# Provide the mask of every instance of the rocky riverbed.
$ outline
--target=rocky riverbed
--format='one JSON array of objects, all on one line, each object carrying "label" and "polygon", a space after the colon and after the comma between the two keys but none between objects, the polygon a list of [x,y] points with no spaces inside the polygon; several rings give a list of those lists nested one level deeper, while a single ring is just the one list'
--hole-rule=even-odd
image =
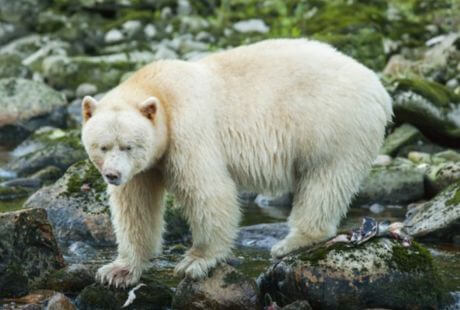
[{"label": "rocky riverbed", "polygon": [[[330,1],[288,0],[241,1],[135,0],[17,0],[0,2],[0,309],[121,309],[190,309],[458,309],[460,305],[460,15],[460,2],[453,0]],[[392,238],[378,237],[357,246],[339,244],[329,247],[324,244],[294,253],[281,260],[271,260],[269,248],[288,233],[287,220],[293,195],[287,193],[281,197],[269,197],[252,193],[239,193],[244,214],[233,257],[211,272],[208,279],[196,282],[173,277],[173,268],[190,244],[190,232],[173,197],[168,194],[164,253],[152,261],[139,286],[123,289],[107,288],[94,283],[94,273],[99,266],[112,260],[116,251],[104,183],[88,160],[80,141],[80,102],[84,95],[99,97],[143,65],[158,59],[197,59],[209,53],[264,39],[278,37],[306,37],[327,42],[378,72],[394,101],[395,121],[388,128],[384,145],[340,229],[343,233],[360,226],[363,217],[370,216],[379,221],[402,222],[415,240],[408,248]]]}]

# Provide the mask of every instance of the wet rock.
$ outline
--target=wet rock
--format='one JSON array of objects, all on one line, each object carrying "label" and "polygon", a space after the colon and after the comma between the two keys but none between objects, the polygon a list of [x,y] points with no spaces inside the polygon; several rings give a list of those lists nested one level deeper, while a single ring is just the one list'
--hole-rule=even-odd
[{"label": "wet rock", "polygon": [[407,145],[412,144],[416,142],[422,138],[422,135],[419,130],[415,127],[409,124],[403,124],[395,129],[391,134],[386,137],[383,145],[381,149],[381,153],[394,156],[401,148]]},{"label": "wet rock", "polygon": [[362,183],[360,191],[353,204],[358,205],[375,203],[388,204],[398,204],[410,202],[423,198],[425,193],[424,182],[424,169],[419,168],[410,161],[402,158],[396,158],[389,166],[373,166],[369,174]]},{"label": "wet rock", "polygon": [[70,167],[64,175],[55,183],[50,186],[41,189],[30,197],[26,202],[24,208],[45,208],[47,212],[54,229],[56,237],[60,242],[67,243],[78,241],[84,241],[94,245],[106,246],[115,244],[115,240],[111,225],[108,203],[108,198],[106,192],[106,185],[95,167],[87,160],[76,163]]},{"label": "wet rock", "polygon": [[72,164],[87,157],[80,140],[80,130],[70,130],[66,131],[50,127],[46,127],[37,131],[26,140],[19,145],[12,153],[13,157],[7,165],[8,169],[16,172],[18,176],[26,176],[37,172],[49,166],[58,167],[61,171],[60,175]]},{"label": "wet rock", "polygon": [[269,224],[259,224],[240,228],[236,242],[236,245],[240,247],[256,248],[259,249],[270,250],[273,245],[282,239],[288,234],[289,230],[287,223],[273,223]]},{"label": "wet rock", "polygon": [[67,104],[64,96],[42,83],[18,78],[8,78],[4,79],[0,79],[0,107],[2,111],[0,118],[0,144],[13,144],[25,138],[40,126],[50,125],[62,126],[65,122],[65,118],[60,111]]},{"label": "wet rock", "polygon": [[56,293],[56,294],[52,296],[47,305],[46,310],[76,310],[76,308],[72,303],[70,299],[63,294],[59,293]]},{"label": "wet rock", "polygon": [[393,83],[394,90],[392,90],[394,101],[394,110],[397,121],[410,123],[420,129],[424,135],[438,142],[449,144],[457,144],[460,137],[460,121],[458,117],[458,112],[460,101],[460,96],[453,93],[452,91],[440,84],[420,79],[400,79]]},{"label": "wet rock", "polygon": [[0,214],[0,289],[0,297],[16,296],[25,295],[28,291],[29,285],[43,277],[50,272],[64,267],[64,262],[54,237],[52,227],[48,221],[46,211],[38,208],[31,210],[24,210]]},{"label": "wet rock", "polygon": [[444,240],[452,240],[458,233],[460,226],[460,182],[456,182],[448,187],[429,201],[417,205],[411,208],[406,215],[405,225],[408,233],[416,237],[440,238]]},{"label": "wet rock", "polygon": [[338,309],[344,307],[348,309],[379,308],[399,309],[404,304],[404,309],[429,308],[438,308],[452,301],[451,297],[445,289],[428,250],[416,243],[407,248],[401,246],[398,241],[387,239],[375,239],[355,248],[337,244],[328,249],[322,245],[309,250],[290,255],[275,263],[263,274],[258,279],[260,297],[269,294],[278,305],[283,306],[297,300],[307,300],[314,309]]},{"label": "wet rock", "polygon": [[[121,309],[127,301],[129,292],[134,288],[132,287],[125,289],[118,289],[97,284],[93,284],[87,287],[77,296],[76,303],[78,309],[82,310],[105,309],[109,310],[116,309]],[[148,275],[143,275],[139,283],[138,288],[134,290],[135,298],[132,303],[125,309],[135,309],[139,310],[146,309],[170,309],[173,294],[170,288],[160,283],[153,277]]]},{"label": "wet rock", "polygon": [[79,264],[74,264],[66,267],[62,269],[52,272],[45,277],[40,281],[34,284],[34,287],[42,289],[46,289],[67,294],[76,295],[86,287],[94,283],[94,273],[88,266]]},{"label": "wet rock", "polygon": [[200,281],[195,281],[188,279],[184,279],[177,288],[172,305],[173,309],[194,310],[217,309],[215,310],[234,309],[257,309],[257,286],[255,281],[245,276],[230,266],[226,265],[220,265],[211,272],[208,278]]}]

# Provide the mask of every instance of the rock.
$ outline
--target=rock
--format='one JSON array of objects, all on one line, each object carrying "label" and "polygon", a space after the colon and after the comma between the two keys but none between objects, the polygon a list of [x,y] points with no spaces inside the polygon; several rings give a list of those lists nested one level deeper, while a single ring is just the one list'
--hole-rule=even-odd
[{"label": "rock", "polygon": [[282,239],[288,234],[289,230],[287,223],[272,223],[270,224],[259,224],[240,228],[236,242],[235,242],[237,246],[242,247],[254,248],[259,249],[270,250],[273,245]]},{"label": "rock", "polygon": [[250,20],[246,20],[237,22],[233,24],[233,28],[237,31],[241,33],[251,33],[249,32],[267,33],[269,30],[269,28],[262,19],[250,19]]},{"label": "rock", "polygon": [[200,281],[194,281],[186,278],[178,285],[172,304],[172,309],[183,310],[198,310],[213,309],[217,310],[232,309],[257,309],[257,294],[258,290],[255,281],[245,276],[228,265],[220,265],[211,272],[208,278]]},{"label": "rock", "polygon": [[43,75],[51,86],[60,89],[65,88],[76,89],[81,83],[89,83],[95,85],[99,91],[104,91],[114,87],[118,84],[122,75],[154,60],[155,58],[151,52],[143,51],[136,51],[100,56],[77,56],[73,57],[61,56],[52,56],[45,59],[42,68]]},{"label": "rock", "polygon": [[456,145],[460,137],[460,120],[458,116],[458,112],[460,101],[460,96],[453,93],[452,91],[440,84],[420,79],[397,79],[393,85],[394,89],[391,91],[394,99],[394,111],[396,116],[396,120],[400,122],[407,122],[415,126],[421,130],[424,135],[440,143]]},{"label": "rock", "polygon": [[460,181],[460,162],[445,162],[430,166],[426,173],[426,182],[427,190],[432,194],[438,193],[451,184],[457,181]]},{"label": "rock", "polygon": [[413,243],[409,248],[402,247],[398,241],[382,238],[378,238],[367,242],[358,247],[348,247],[342,244],[337,244],[329,248],[325,248],[324,244],[309,250],[290,255],[275,263],[263,274],[257,280],[262,298],[267,293],[281,307],[295,300],[307,300],[314,309],[342,309],[384,308],[399,309],[403,304],[405,309],[430,308],[439,308],[452,301],[450,294],[446,291],[428,250],[417,243]]},{"label": "rock", "polygon": [[87,95],[91,95],[91,96],[96,94],[98,90],[96,86],[92,84],[86,83],[81,83],[77,88],[75,94],[76,96],[81,98]]},{"label": "rock", "polygon": [[36,21],[39,12],[47,8],[53,2],[49,0],[38,1],[34,0],[16,0],[14,1],[8,1],[2,2],[1,6],[0,15],[0,20],[20,24],[27,24],[32,27]]},{"label": "rock", "polygon": [[312,308],[308,302],[304,300],[300,300],[292,303],[281,308],[283,310],[312,310]]},{"label": "rock", "polygon": [[448,187],[429,201],[421,203],[410,209],[406,215],[405,225],[408,233],[416,237],[422,237],[441,238],[447,240],[451,240],[458,233],[460,226],[460,182],[456,182]]},{"label": "rock", "polygon": [[108,31],[105,36],[104,39],[106,43],[110,44],[119,42],[123,40],[124,38],[124,36],[122,32],[116,29],[111,29],[113,30]]},{"label": "rock", "polygon": [[[65,117],[61,114],[66,103],[64,96],[42,83],[18,78],[7,78],[5,79],[0,79],[0,108],[2,112],[0,115],[0,145],[13,144],[25,138],[40,126],[51,125],[62,126],[65,122]],[[51,113],[56,110],[61,108],[61,113]]]},{"label": "rock", "polygon": [[24,27],[21,26],[23,25],[12,24],[10,23],[0,22],[0,45],[3,45],[7,43],[11,40],[22,36],[27,32]]},{"label": "rock", "polygon": [[56,294],[52,296],[47,305],[46,310],[76,310],[76,308],[72,303],[70,299],[61,293],[56,293]]},{"label": "rock", "polygon": [[93,284],[85,288],[78,296],[76,300],[76,304],[79,310],[91,310],[95,309],[104,310],[121,309],[123,305],[127,302],[129,292],[133,290],[135,297],[132,303],[127,309],[134,309],[139,310],[146,309],[170,309],[173,294],[170,288],[158,282],[154,277],[145,275],[142,276],[137,289],[131,287],[126,289],[118,289],[97,284]]},{"label": "rock", "polygon": [[419,130],[415,127],[409,124],[403,124],[396,128],[391,134],[386,137],[383,145],[381,149],[381,154],[394,155],[403,147],[415,143],[423,137]]},{"label": "rock", "polygon": [[49,219],[53,226],[56,238],[62,243],[67,244],[76,241],[85,241],[92,245],[107,246],[111,246],[115,245],[115,239],[111,225],[108,203],[108,198],[106,192],[106,185],[96,168],[87,160],[76,163],[67,170],[67,171],[57,182],[50,186],[41,189],[30,197],[26,202],[24,208],[38,208],[42,207],[47,210]]},{"label": "rock", "polygon": [[90,270],[89,266],[78,264],[74,264],[66,267],[62,269],[54,271],[49,274],[40,281],[33,285],[37,288],[46,289],[67,294],[71,294],[76,295],[86,287],[94,283],[94,272]]},{"label": "rock", "polygon": [[423,198],[425,193],[424,184],[424,170],[419,168],[407,159],[397,158],[388,166],[376,166],[372,167],[370,174],[366,177],[362,183],[360,191],[358,195],[354,200],[353,205],[358,205],[375,203],[386,204],[398,204],[410,202]]},{"label": "rock", "polygon": [[42,184],[40,180],[39,179],[31,178],[19,178],[11,180],[0,183],[0,187],[19,187],[35,189],[39,188]]},{"label": "rock", "polygon": [[26,78],[31,76],[31,70],[27,67],[23,65],[20,58],[16,55],[0,55],[0,79],[13,77],[16,78]]},{"label": "rock", "polygon": [[86,153],[81,143],[80,132],[78,129],[65,131],[60,129],[46,127],[37,131],[26,140],[19,145],[12,153],[13,158],[9,162],[6,167],[8,169],[16,172],[18,176],[27,176],[35,173],[47,167],[52,166],[60,169],[60,173],[58,177],[72,164],[87,157]]},{"label": "rock", "polygon": [[31,190],[26,188],[14,186],[10,187],[4,187],[0,186],[0,201],[10,201],[29,196],[31,192]]},{"label": "rock", "polygon": [[39,208],[31,210],[23,210],[14,212],[0,213],[0,289],[0,297],[19,296],[26,294],[32,282],[37,281],[50,272],[64,267],[64,261],[56,242],[51,225],[48,221],[46,211],[42,209]]},{"label": "rock", "polygon": [[[97,253],[97,250],[88,244],[81,241],[76,241],[69,246],[68,250],[68,254],[71,255],[73,260],[85,261],[87,260],[95,257]],[[68,261],[71,257],[67,257]]]},{"label": "rock", "polygon": [[392,163],[392,158],[390,156],[386,155],[380,155],[382,154],[378,155],[376,159],[374,160],[373,165],[378,166],[387,166]]},{"label": "rock", "polygon": [[138,33],[142,29],[142,25],[141,21],[137,20],[129,20],[122,24],[122,29],[128,38],[131,38]]},{"label": "rock", "polygon": [[62,174],[62,170],[55,166],[51,165],[50,165],[38,171],[31,175],[31,178],[37,180],[41,181],[41,183],[43,183],[47,184],[53,182],[59,178]]},{"label": "rock", "polygon": [[157,32],[156,27],[152,24],[147,24],[144,29],[144,33],[147,39],[152,39],[156,36]]}]

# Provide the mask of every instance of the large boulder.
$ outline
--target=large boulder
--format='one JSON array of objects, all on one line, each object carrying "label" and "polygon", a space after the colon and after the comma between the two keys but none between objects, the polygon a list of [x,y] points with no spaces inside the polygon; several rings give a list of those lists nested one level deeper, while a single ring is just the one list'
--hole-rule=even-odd
[{"label": "large boulder", "polygon": [[108,204],[108,198],[106,192],[106,185],[97,170],[88,160],[84,160],[77,163],[70,167],[66,173],[55,183],[50,186],[41,189],[30,197],[23,206],[26,208],[46,208],[50,221],[53,225],[56,237],[59,241],[67,244],[73,241],[84,241],[94,245],[106,246],[111,245],[115,245],[115,238],[112,229]]},{"label": "large boulder", "polygon": [[409,234],[416,237],[432,237],[441,238],[445,240],[451,240],[456,236],[460,235],[460,181],[451,185],[444,190],[429,201],[421,203],[409,209],[404,223]]},{"label": "large boulder", "polygon": [[0,144],[15,144],[21,141],[38,128],[45,125],[52,125],[60,127],[65,125],[65,106],[67,103],[64,96],[42,83],[20,78],[6,78],[0,80],[0,108],[2,112],[0,115]]},{"label": "large boulder", "polygon": [[64,261],[54,237],[52,228],[47,218],[46,211],[38,208],[31,210],[24,210],[6,213],[0,213],[0,297],[16,296],[27,294],[30,285],[35,281],[38,281],[49,273],[60,268],[64,267]]},{"label": "large boulder", "polygon": [[337,244],[328,248],[323,244],[313,249],[292,254],[273,264],[258,280],[261,296],[268,294],[280,306],[286,305],[296,300],[307,300],[314,309],[360,309],[369,308],[410,309],[427,308],[438,309],[442,306],[451,302],[451,295],[445,291],[443,283],[433,264],[431,255],[427,249],[416,243],[407,248],[400,245],[398,241],[387,239],[375,239],[356,247],[348,247],[342,244]]},{"label": "large boulder", "polygon": [[257,309],[257,286],[254,280],[247,277],[242,274],[229,265],[220,265],[211,272],[208,278],[199,281],[195,281],[187,278],[182,281],[177,288],[172,305],[173,309],[182,310],[204,310],[208,309],[223,310],[250,309]]}]

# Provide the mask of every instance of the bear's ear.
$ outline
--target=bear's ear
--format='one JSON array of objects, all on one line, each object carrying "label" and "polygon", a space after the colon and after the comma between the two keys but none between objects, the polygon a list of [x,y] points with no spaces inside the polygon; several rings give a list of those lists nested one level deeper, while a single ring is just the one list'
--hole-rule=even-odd
[{"label": "bear's ear", "polygon": [[152,121],[153,121],[157,112],[158,108],[159,101],[158,98],[154,97],[149,97],[138,106],[141,113],[146,117]]},{"label": "bear's ear", "polygon": [[83,122],[85,122],[89,120],[92,116],[96,107],[97,103],[96,99],[90,96],[85,96],[82,101],[82,112]]}]

